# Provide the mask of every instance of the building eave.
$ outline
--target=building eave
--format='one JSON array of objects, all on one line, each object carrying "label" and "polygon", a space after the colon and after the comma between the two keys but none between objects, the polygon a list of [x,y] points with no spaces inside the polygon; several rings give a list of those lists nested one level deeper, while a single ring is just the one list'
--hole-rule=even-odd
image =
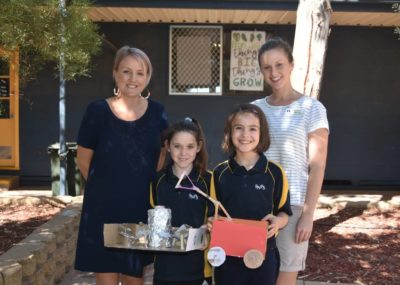
[{"label": "building eave", "polygon": [[[126,22],[149,23],[181,23],[210,24],[261,24],[294,25],[296,22],[296,10],[256,9],[214,9],[196,8],[146,7],[96,6],[89,9],[89,17],[96,22]],[[388,12],[348,11],[336,11],[333,9],[331,20],[331,25],[348,26],[363,26],[386,27],[400,26],[400,13]]]}]

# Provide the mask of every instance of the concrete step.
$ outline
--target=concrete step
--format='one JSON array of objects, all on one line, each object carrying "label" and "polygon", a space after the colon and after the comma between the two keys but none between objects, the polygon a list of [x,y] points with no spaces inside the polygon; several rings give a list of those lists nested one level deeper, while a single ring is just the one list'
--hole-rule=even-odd
[{"label": "concrete step", "polygon": [[[77,271],[78,270],[71,270],[64,278],[60,284],[58,285],[96,285],[94,273]],[[152,285],[153,275],[154,270],[153,265],[150,265],[145,268],[144,275],[144,285]]]},{"label": "concrete step", "polygon": [[19,186],[19,176],[5,176],[1,175],[0,178],[0,191],[7,191],[13,189],[17,189]]}]

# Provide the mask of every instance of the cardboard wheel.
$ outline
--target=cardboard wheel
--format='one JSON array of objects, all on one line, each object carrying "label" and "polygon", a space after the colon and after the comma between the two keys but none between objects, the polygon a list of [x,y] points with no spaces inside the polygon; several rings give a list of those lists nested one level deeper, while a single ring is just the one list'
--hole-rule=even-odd
[{"label": "cardboard wheel", "polygon": [[264,260],[264,256],[263,255],[260,251],[255,249],[251,249],[245,253],[244,258],[243,256],[244,262],[246,267],[251,269],[255,269],[261,266]]},{"label": "cardboard wheel", "polygon": [[207,258],[209,262],[213,267],[217,267],[221,265],[225,262],[226,258],[226,254],[223,248],[216,246],[218,247],[211,247],[208,252],[207,254]]}]

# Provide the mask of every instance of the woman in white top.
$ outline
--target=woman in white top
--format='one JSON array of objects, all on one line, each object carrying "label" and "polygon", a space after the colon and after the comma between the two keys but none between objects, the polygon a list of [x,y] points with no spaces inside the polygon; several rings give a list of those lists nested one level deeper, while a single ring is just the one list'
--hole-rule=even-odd
[{"label": "woman in white top", "polygon": [[313,224],[313,216],[322,186],[326,163],[329,129],[325,108],[319,101],[299,93],[293,89],[290,78],[294,65],[291,46],[280,38],[275,37],[268,40],[259,50],[259,60],[260,68],[266,82],[272,88],[272,94],[251,103],[260,107],[264,112],[270,127],[271,145],[266,154],[272,160],[281,164],[288,176],[290,193],[290,198],[293,215],[289,219],[289,223],[279,234],[277,242],[281,257],[281,265],[277,285],[295,285],[298,272],[305,269],[305,261],[308,249],[308,242],[312,232]]}]

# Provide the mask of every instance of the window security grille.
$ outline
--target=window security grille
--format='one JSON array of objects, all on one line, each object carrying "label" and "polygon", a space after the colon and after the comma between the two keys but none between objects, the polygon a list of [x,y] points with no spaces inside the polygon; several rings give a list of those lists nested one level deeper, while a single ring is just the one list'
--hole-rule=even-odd
[{"label": "window security grille", "polygon": [[222,95],[222,27],[208,26],[170,26],[170,51],[169,90],[171,95]]}]

